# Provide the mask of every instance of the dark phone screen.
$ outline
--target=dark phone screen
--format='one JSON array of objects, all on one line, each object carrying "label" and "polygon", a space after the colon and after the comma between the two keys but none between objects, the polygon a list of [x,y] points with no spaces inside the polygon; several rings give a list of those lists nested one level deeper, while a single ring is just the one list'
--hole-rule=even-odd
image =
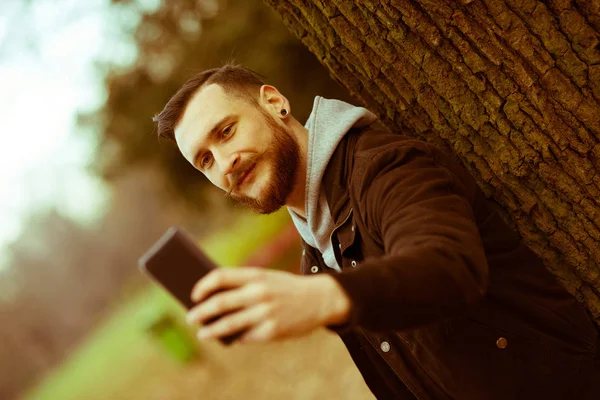
[{"label": "dark phone screen", "polygon": [[192,308],[194,304],[190,297],[194,285],[205,275],[218,266],[203,253],[186,233],[177,228],[171,228],[165,234],[140,260],[140,266],[144,268],[188,309]]},{"label": "dark phone screen", "polygon": [[[206,274],[218,266],[200,250],[190,235],[178,228],[172,227],[161,237],[153,247],[149,249],[139,261],[140,268],[150,274],[155,280],[175,297],[182,304],[189,310],[196,305],[191,299],[191,292],[196,283]],[[244,332],[243,331],[237,334],[221,338],[221,342],[228,345]],[[206,320],[206,324],[212,323],[225,314]],[[214,291],[211,295],[218,293]]]}]

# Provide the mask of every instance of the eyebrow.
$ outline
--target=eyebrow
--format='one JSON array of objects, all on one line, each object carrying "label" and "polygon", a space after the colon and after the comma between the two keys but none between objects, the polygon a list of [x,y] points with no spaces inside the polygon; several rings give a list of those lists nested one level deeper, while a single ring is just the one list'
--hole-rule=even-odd
[{"label": "eyebrow", "polygon": [[[227,115],[215,124],[210,130],[207,136],[206,142],[211,143],[215,138],[222,127],[224,125],[231,120],[235,116],[231,115]],[[197,162],[204,150],[202,144],[195,150],[195,154],[193,157],[193,165],[197,167]]]}]

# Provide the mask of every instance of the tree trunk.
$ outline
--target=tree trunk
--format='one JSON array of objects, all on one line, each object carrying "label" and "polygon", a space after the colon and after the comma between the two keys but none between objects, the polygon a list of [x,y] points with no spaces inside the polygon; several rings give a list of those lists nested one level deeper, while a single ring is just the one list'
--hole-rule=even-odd
[{"label": "tree trunk", "polygon": [[432,142],[457,156],[472,174],[488,197],[502,205],[504,216],[570,292],[583,302],[600,322],[600,61],[600,0],[557,0],[542,2],[531,0],[491,0],[454,2],[435,0],[290,0],[286,1],[266,0],[290,29],[328,68],[333,77],[347,88],[366,107],[377,113],[389,128]]}]

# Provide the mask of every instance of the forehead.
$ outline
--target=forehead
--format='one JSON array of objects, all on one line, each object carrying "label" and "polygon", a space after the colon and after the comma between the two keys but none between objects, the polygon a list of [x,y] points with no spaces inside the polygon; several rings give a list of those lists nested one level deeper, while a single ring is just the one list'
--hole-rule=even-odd
[{"label": "forehead", "polygon": [[175,127],[175,136],[178,140],[184,136],[187,136],[186,133],[191,130],[199,130],[206,129],[212,120],[217,121],[221,115],[214,115],[220,112],[225,113],[231,99],[219,85],[212,84],[204,87],[197,91],[188,102],[179,121]]},{"label": "forehead", "polygon": [[204,136],[212,126],[224,116],[233,112],[237,109],[239,100],[233,96],[227,95],[223,89],[217,84],[210,84],[198,90],[191,98],[186,107],[180,120],[175,127],[175,136],[178,142],[190,140],[189,136],[194,136],[193,140],[200,139],[197,136],[201,131]]}]

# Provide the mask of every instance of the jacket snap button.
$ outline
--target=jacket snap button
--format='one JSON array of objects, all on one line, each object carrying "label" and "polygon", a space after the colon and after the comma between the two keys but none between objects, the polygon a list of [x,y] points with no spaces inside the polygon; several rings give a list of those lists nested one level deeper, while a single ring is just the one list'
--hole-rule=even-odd
[{"label": "jacket snap button", "polygon": [[390,345],[387,341],[383,341],[380,346],[382,351],[386,353],[390,351]]},{"label": "jacket snap button", "polygon": [[351,266],[354,267],[356,267],[357,263],[355,260],[352,260],[351,262]]},{"label": "jacket snap button", "polygon": [[318,266],[315,265],[311,267],[311,272],[313,273],[317,273],[319,270]]},{"label": "jacket snap button", "polygon": [[502,337],[500,337],[496,342],[497,347],[501,349],[505,349],[507,347],[507,343],[508,343],[506,338]]},{"label": "jacket snap button", "polygon": [[355,230],[355,226],[353,224],[351,228],[352,232],[356,231]]}]

